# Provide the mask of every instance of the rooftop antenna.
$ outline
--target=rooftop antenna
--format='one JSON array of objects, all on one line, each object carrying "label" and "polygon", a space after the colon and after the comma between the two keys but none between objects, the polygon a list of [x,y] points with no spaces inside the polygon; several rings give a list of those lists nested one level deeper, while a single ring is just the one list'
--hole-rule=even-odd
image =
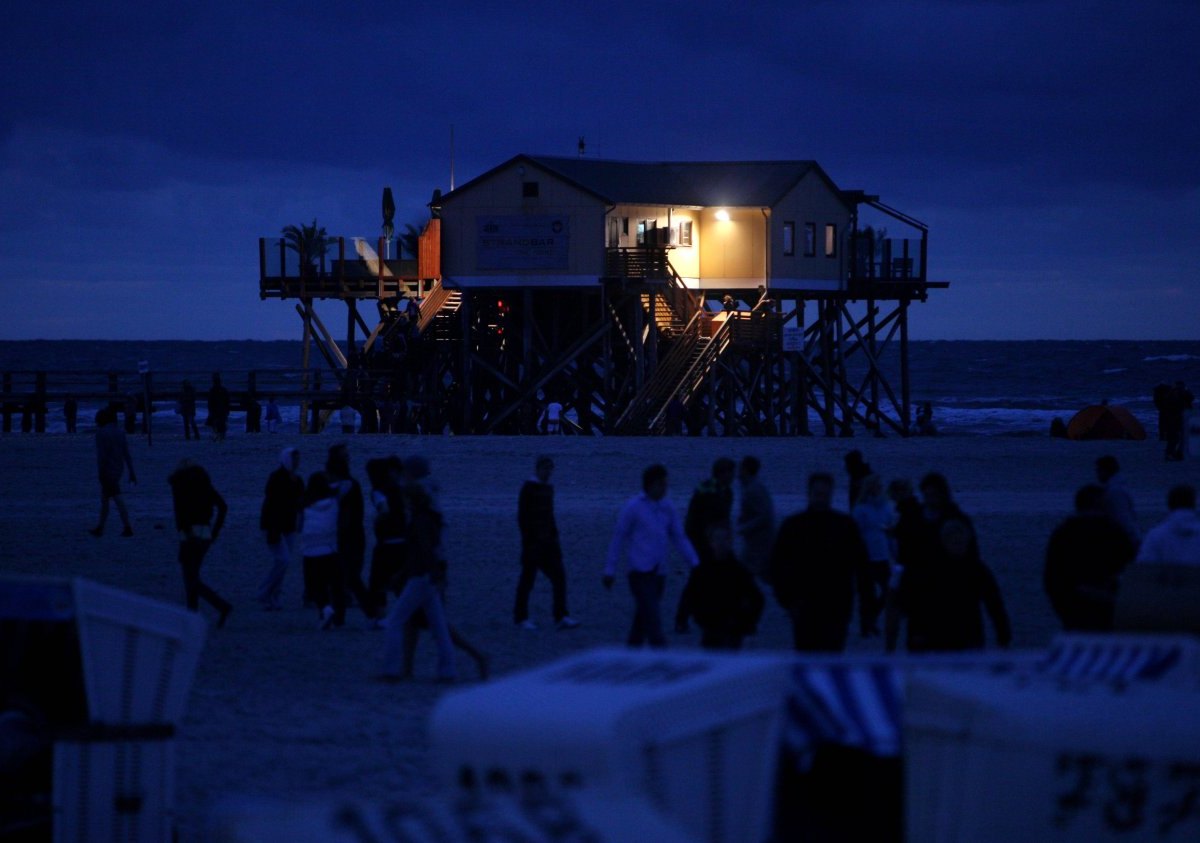
[{"label": "rooftop antenna", "polygon": [[581,135],[578,139],[578,157],[584,157],[586,144],[585,141],[585,137]]},{"label": "rooftop antenna", "polygon": [[453,191],[455,187],[454,166],[454,126],[452,123],[450,126],[450,190]]}]

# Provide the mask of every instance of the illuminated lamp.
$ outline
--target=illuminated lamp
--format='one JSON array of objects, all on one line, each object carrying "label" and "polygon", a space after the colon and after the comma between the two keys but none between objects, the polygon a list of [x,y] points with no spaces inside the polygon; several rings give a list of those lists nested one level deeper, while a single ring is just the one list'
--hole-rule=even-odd
[{"label": "illuminated lamp", "polygon": [[730,214],[726,209],[722,208],[716,211],[715,216],[716,219],[722,221],[730,221]]}]

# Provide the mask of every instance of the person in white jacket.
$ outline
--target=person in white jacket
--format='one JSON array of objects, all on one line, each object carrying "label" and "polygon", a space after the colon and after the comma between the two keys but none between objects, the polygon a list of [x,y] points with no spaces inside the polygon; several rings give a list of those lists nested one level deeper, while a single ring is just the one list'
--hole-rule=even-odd
[{"label": "person in white jacket", "polygon": [[331,628],[337,611],[345,609],[345,591],[338,558],[338,500],[336,492],[325,473],[317,472],[310,478],[305,491],[305,505],[301,513],[300,537],[305,579],[305,593],[315,604],[319,613],[319,628],[323,630]]},{"label": "person in white jacket", "polygon": [[1180,484],[1170,489],[1167,498],[1169,516],[1148,532],[1142,542],[1136,560],[1140,563],[1167,563],[1183,565],[1200,565],[1200,516],[1196,509],[1196,490],[1192,485]]}]

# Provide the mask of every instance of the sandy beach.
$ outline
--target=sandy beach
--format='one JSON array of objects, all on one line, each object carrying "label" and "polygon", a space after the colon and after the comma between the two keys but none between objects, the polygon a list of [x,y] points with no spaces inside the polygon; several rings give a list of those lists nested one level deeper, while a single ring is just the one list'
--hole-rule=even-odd
[{"label": "sandy beach", "polygon": [[[89,435],[8,435],[0,438],[0,474],[5,494],[0,513],[0,572],[83,577],[174,603],[183,603],[167,476],[184,455],[201,461],[230,505],[228,525],[205,562],[204,579],[236,605],[226,628],[210,630],[177,746],[177,803],[181,841],[201,840],[207,815],[221,800],[236,796],[306,799],[352,794],[368,801],[429,792],[436,786],[428,774],[426,717],[447,686],[435,684],[433,644],[423,641],[414,682],[395,685],[377,683],[383,633],[369,631],[360,612],[351,608],[345,629],[320,633],[314,611],[302,609],[299,568],[288,573],[282,612],[263,612],[252,597],[270,562],[257,524],[263,486],[284,445],[300,448],[304,475],[322,466],[329,444],[348,441],[355,475],[365,485],[364,463],[371,457],[419,452],[429,457],[448,518],[449,612],[453,625],[490,655],[492,675],[508,674],[589,647],[623,641],[631,602],[626,588],[602,589],[600,571],[618,508],[639,489],[642,468],[658,460],[670,469],[670,497],[681,511],[716,456],[758,455],[779,514],[803,508],[805,477],[815,469],[831,470],[840,482],[835,499],[845,507],[844,453],[857,447],[885,480],[939,470],[948,476],[960,505],[975,519],[983,555],[997,575],[1013,620],[1016,647],[1040,647],[1057,628],[1041,589],[1042,554],[1051,529],[1070,509],[1074,490],[1093,479],[1093,461],[1104,452],[1117,455],[1144,529],[1165,515],[1165,491],[1173,482],[1198,482],[1197,462],[1165,463],[1159,442],[1072,442],[1036,437],[730,439],[688,438],[462,437],[237,435],[223,442],[186,442],[174,431],[130,438],[139,484],[125,487],[136,536],[121,539],[115,512],[102,539],[89,536],[99,504],[93,441]],[[555,457],[556,506],[568,572],[570,610],[582,626],[560,633],[551,624],[549,585],[539,579],[530,606],[539,631],[516,630],[511,618],[519,545],[515,519],[516,492],[541,452]],[[791,639],[784,613],[771,600],[759,633],[747,646],[754,651],[784,649]],[[684,577],[678,570],[669,579],[665,605],[672,610]],[[460,654],[460,682],[476,682],[475,666]],[[852,650],[881,651],[879,640],[851,638]],[[696,634],[671,637],[671,646],[697,646]]]}]

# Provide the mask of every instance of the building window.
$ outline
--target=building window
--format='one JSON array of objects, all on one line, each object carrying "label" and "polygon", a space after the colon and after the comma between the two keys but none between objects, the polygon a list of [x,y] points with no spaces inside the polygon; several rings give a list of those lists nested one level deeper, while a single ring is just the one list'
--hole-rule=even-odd
[{"label": "building window", "polygon": [[636,241],[639,246],[644,246],[646,243],[646,232],[647,228],[646,221],[642,220],[637,223],[637,234]]},{"label": "building window", "polygon": [[620,219],[614,217],[609,219],[609,229],[608,246],[612,249],[620,246]]},{"label": "building window", "polygon": [[804,256],[809,257],[814,257],[816,253],[815,228],[815,223],[806,222],[804,228],[805,237],[804,248]]},{"label": "building window", "polygon": [[524,198],[537,198],[539,195],[539,183],[534,181],[524,181],[522,187],[523,192],[522,194]]},{"label": "building window", "polygon": [[836,224],[826,224],[825,229],[825,257],[835,257],[837,253],[836,247],[837,241]]},{"label": "building window", "polygon": [[795,253],[795,224],[791,221],[787,221],[783,223],[783,255],[792,257]]},{"label": "building window", "polygon": [[679,230],[679,245],[689,247],[693,245],[692,234],[692,221],[688,220],[680,221]]},{"label": "building window", "polygon": [[621,217],[621,234],[627,237],[629,234],[629,217]]}]

